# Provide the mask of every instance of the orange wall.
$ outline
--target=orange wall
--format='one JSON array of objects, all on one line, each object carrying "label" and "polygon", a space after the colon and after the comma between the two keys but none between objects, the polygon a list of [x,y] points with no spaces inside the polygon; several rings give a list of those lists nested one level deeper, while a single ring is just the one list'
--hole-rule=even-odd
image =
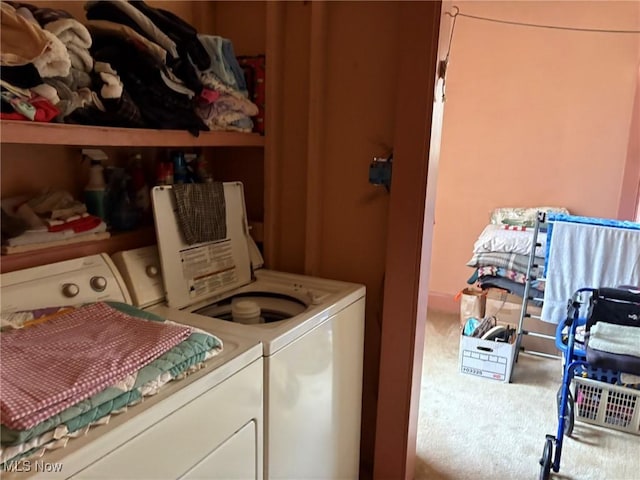
[{"label": "orange wall", "polygon": [[[474,241],[488,221],[492,209],[502,206],[558,205],[567,207],[574,214],[616,218],[626,160],[640,54],[640,37],[636,34],[605,34],[518,27],[458,17],[455,28],[448,71],[441,157],[437,191],[433,253],[430,289],[432,297],[449,298],[463,287],[473,270],[465,265],[471,256]],[[462,13],[523,22],[607,29],[640,29],[640,7],[638,2],[506,2],[462,1],[456,3]]]}]

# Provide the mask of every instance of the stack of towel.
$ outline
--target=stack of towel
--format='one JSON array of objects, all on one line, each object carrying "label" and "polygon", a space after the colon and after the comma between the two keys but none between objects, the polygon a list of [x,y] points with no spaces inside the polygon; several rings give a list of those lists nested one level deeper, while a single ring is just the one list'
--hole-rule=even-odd
[{"label": "stack of towel", "polygon": [[589,327],[586,336],[586,352],[587,360],[592,366],[621,372],[621,382],[629,384],[640,384],[640,286],[631,288],[602,288],[598,290],[598,295],[594,302],[587,326]]},{"label": "stack of towel", "polygon": [[640,384],[640,328],[636,327],[599,322],[590,329],[587,341],[587,359],[590,364],[603,368],[620,371],[624,374],[621,383]]},{"label": "stack of towel", "polygon": [[231,130],[249,132],[253,129],[253,122],[250,117],[258,115],[258,107],[248,99],[248,93],[243,71],[235,56],[232,44],[229,40],[219,36],[211,35],[198,35],[198,38],[207,51],[212,61],[209,69],[198,71],[203,84],[214,93],[211,102],[201,101],[198,109],[198,113],[212,130]]}]

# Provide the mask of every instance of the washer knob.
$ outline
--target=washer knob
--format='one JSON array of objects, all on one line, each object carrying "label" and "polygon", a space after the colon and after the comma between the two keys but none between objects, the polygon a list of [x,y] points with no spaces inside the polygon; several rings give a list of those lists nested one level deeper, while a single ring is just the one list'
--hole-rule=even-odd
[{"label": "washer knob", "polygon": [[145,270],[148,277],[156,277],[159,273],[157,266],[153,265],[148,265]]},{"label": "washer knob", "polygon": [[100,276],[95,276],[90,279],[90,285],[93,290],[99,292],[101,292],[105,290],[107,285],[107,281],[104,277]]},{"label": "washer knob", "polygon": [[74,297],[78,294],[80,290],[78,286],[76,284],[70,283],[65,283],[62,287],[62,292],[64,296],[70,298]]}]

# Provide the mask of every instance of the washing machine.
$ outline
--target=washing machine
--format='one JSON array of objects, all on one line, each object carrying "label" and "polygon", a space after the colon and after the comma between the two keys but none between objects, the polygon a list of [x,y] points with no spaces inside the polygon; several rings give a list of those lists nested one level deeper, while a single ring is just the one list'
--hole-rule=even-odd
[{"label": "washing machine", "polygon": [[365,290],[362,285],[262,269],[262,258],[249,233],[242,184],[238,182],[223,183],[226,233],[222,238],[190,245],[185,242],[171,185],[155,187],[151,193],[158,241],[158,254],[151,248],[128,253],[130,267],[122,267],[123,271],[136,270],[133,279],[161,270],[168,305],[154,311],[172,317],[179,311],[187,318],[198,317],[215,326],[215,330],[262,342],[263,347],[265,434],[264,474],[269,479],[358,478],[359,465]]},{"label": "washing machine", "polygon": [[[262,350],[260,342],[215,331],[210,323],[192,319],[168,319],[207,330],[222,340],[223,350],[205,362],[202,368],[184,378],[168,382],[154,395],[144,398],[141,404],[128,407],[126,411],[112,416],[106,424],[93,427],[84,435],[69,440],[65,447],[47,451],[41,457],[1,475],[7,479],[38,475],[38,465],[61,465],[61,471],[39,471],[45,478],[139,478],[172,479],[180,478],[263,479],[263,381]],[[131,304],[131,297],[122,277],[107,254],[89,256],[0,275],[2,313],[109,300]]]}]

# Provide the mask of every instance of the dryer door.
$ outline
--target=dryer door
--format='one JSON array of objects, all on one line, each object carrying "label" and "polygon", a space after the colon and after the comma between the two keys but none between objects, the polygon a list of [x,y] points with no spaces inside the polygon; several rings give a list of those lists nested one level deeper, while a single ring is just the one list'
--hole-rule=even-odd
[{"label": "dryer door", "polygon": [[185,475],[179,479],[184,480],[198,480],[203,479],[218,480],[241,479],[257,479],[257,469],[255,450],[257,430],[256,422],[251,421],[234,434]]},{"label": "dryer door", "polygon": [[[217,478],[262,479],[263,426],[262,421],[262,386],[263,364],[262,359],[258,359],[221,383],[200,394],[188,399],[180,391],[150,408],[149,413],[161,419],[144,429],[124,423],[104,436],[77,452],[79,461],[85,462],[93,458],[98,458],[70,478],[74,480],[104,478],[137,479]],[[73,471],[73,462],[64,458],[65,469]],[[144,402],[130,410],[145,406]],[[207,375],[198,381],[207,381]]]}]

